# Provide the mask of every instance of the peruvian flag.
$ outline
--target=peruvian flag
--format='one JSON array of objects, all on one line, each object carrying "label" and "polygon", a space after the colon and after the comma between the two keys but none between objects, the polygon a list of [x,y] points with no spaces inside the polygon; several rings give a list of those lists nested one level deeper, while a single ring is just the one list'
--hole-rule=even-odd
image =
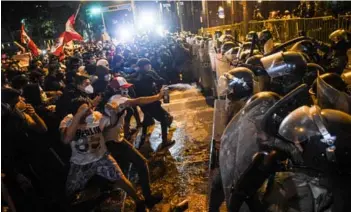
[{"label": "peruvian flag", "polygon": [[35,57],[39,55],[40,51],[37,47],[35,43],[33,41],[27,34],[24,29],[24,24],[22,24],[21,31],[21,41],[22,43],[27,45],[27,46]]},{"label": "peruvian flag", "polygon": [[73,40],[83,40],[82,36],[74,30],[73,26],[75,22],[75,15],[72,15],[67,21],[65,27],[65,32],[62,33],[59,37],[57,42],[55,46],[52,50],[52,53],[57,56],[60,56],[61,52],[62,54],[64,44],[69,42]]},{"label": "peruvian flag", "polygon": [[56,44],[54,44],[56,45],[52,47],[51,52],[55,55],[60,57],[62,53],[63,56],[64,37],[65,32],[63,32],[59,37],[57,40]]}]

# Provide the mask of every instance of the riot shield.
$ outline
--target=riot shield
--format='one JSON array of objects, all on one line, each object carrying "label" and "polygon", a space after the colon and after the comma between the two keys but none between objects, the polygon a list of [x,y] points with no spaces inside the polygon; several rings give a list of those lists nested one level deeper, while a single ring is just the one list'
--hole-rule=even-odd
[{"label": "riot shield", "polygon": [[340,91],[329,84],[322,79],[322,78],[318,77],[317,80],[316,86],[317,96],[317,103],[321,108],[326,109],[335,109],[340,110],[349,114],[351,113],[351,96],[346,93],[347,92]]},{"label": "riot shield", "polygon": [[208,91],[212,89],[213,87],[214,81],[212,75],[210,58],[208,48],[208,42],[204,41],[201,42],[203,42],[201,46],[200,44],[199,53],[198,51],[200,65],[199,70],[199,79],[200,83],[204,89]]},{"label": "riot shield", "polygon": [[212,41],[209,41],[208,48],[209,53],[208,51],[208,53],[210,58],[211,68],[211,69],[214,73],[216,70],[216,61],[215,63],[216,57],[216,53],[214,45],[214,41],[210,40]]},{"label": "riot shield", "polygon": [[199,69],[200,65],[199,58],[199,51],[200,45],[195,42],[192,45],[192,68],[193,76],[196,82],[198,82],[199,78]]},{"label": "riot shield", "polygon": [[220,154],[219,156],[220,170],[224,192],[228,204],[232,185],[236,183],[241,175],[248,167],[251,163],[253,157],[259,150],[258,140],[261,140],[265,142],[269,142],[269,140],[274,140],[274,138],[267,136],[261,129],[260,123],[267,110],[280,98],[277,94],[270,92],[262,92],[255,95],[248,102],[232,119],[227,126],[222,136],[221,141]]},{"label": "riot shield", "polygon": [[225,73],[229,71],[230,69],[230,62],[224,58],[225,57],[221,54],[217,54],[216,57],[215,63],[216,69],[216,73],[217,79]]}]

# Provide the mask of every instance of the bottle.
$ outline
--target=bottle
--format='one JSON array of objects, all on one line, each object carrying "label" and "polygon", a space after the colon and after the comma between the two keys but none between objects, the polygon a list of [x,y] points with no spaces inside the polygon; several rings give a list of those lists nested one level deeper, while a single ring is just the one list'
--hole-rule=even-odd
[{"label": "bottle", "polygon": [[164,91],[163,99],[163,103],[168,104],[166,103],[170,103],[169,89],[167,88],[165,88]]}]

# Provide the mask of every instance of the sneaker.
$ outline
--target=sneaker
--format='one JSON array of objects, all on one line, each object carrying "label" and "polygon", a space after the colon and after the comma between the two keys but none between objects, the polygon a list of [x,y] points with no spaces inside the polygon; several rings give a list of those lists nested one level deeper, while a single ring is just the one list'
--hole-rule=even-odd
[{"label": "sneaker", "polygon": [[175,140],[170,140],[172,141],[162,142],[159,146],[159,150],[162,150],[163,149],[172,147],[175,143]]},{"label": "sneaker", "polygon": [[154,206],[155,205],[162,201],[163,199],[163,195],[162,193],[159,193],[155,194],[150,196],[152,197],[146,198],[145,203],[145,205],[148,207],[146,208],[152,209]]}]

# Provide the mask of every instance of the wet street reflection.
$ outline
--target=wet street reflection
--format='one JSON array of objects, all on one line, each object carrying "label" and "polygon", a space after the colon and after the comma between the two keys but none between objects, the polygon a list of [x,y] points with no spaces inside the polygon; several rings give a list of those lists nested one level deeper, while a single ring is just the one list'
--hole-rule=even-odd
[{"label": "wet street reflection", "polygon": [[[150,127],[149,132],[154,128],[152,133],[149,138],[149,141],[144,144],[141,149],[142,154],[149,159],[149,163],[153,192],[162,191],[164,195],[164,199],[161,204],[156,205],[152,211],[158,212],[165,211],[170,211],[173,206],[178,204],[185,200],[189,202],[189,207],[188,211],[206,211],[206,200],[208,180],[209,143],[211,136],[213,108],[206,104],[206,100],[196,88],[181,92],[178,91],[171,93],[171,103],[162,105],[174,118],[171,130],[168,136],[177,142],[171,149],[160,151],[156,151],[158,146],[161,142],[161,129],[160,124],[156,122],[154,126]],[[128,211],[132,204],[131,200],[127,199],[125,206],[125,211]],[[131,178],[136,182],[135,175],[132,174]],[[140,135],[138,135],[136,140],[140,139]]]}]

